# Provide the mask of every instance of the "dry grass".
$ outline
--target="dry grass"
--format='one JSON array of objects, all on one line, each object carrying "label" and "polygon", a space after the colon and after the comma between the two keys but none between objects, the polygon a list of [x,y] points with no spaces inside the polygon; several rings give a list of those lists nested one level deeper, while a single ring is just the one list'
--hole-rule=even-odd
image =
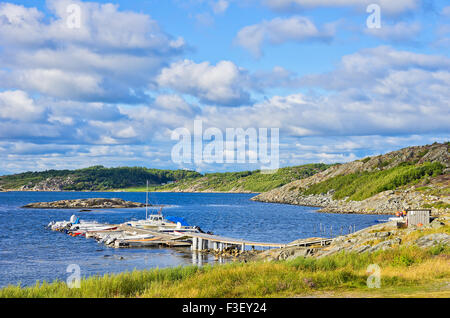
[{"label": "dry grass", "polygon": [[[370,297],[401,297],[423,295],[419,292],[426,290],[431,291],[426,295],[449,296],[449,292],[433,286],[446,286],[450,281],[450,250],[448,246],[428,249],[423,249],[413,246],[409,246],[368,254],[341,253],[318,259],[300,257],[291,261],[238,263],[215,266],[196,267],[192,266],[131,272],[101,277],[93,277],[83,280],[79,289],[71,289],[63,282],[46,283],[30,287],[11,286],[0,290],[0,297],[187,297],[230,298],[253,297],[284,297],[332,295],[361,295],[366,294]],[[378,264],[381,269],[381,289],[371,289],[367,288],[367,279],[369,275],[366,271],[369,264]]]}]

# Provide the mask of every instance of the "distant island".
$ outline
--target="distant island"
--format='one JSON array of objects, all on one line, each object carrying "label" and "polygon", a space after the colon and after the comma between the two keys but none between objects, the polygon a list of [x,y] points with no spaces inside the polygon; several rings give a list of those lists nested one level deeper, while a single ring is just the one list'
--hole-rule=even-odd
[{"label": "distant island", "polygon": [[87,199],[63,200],[48,202],[39,202],[27,204],[22,208],[47,209],[94,209],[117,208],[134,208],[145,207],[145,204],[130,201],[126,201],[122,199],[118,198],[113,198],[109,199],[105,198],[89,198]]},{"label": "distant island", "polygon": [[258,193],[252,200],[275,203],[282,203],[320,207],[322,212],[385,214],[409,208],[429,208],[434,213],[450,212],[449,142],[429,145],[409,147],[381,155],[373,156],[343,164],[326,164],[320,163],[281,168],[273,174],[263,174],[260,170],[250,171],[200,174],[194,171],[149,169],[141,167],[130,167],[108,168],[97,166],[76,170],[51,170],[40,172],[30,172],[0,177],[0,188],[5,190],[28,191],[145,191],[147,179],[151,184],[150,191],[183,192],[211,192]]}]

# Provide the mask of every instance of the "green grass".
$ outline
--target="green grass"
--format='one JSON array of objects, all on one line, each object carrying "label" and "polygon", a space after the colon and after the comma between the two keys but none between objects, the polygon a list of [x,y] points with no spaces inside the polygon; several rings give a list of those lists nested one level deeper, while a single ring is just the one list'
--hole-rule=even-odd
[{"label": "green grass", "polygon": [[335,190],[333,197],[335,199],[342,199],[347,197],[351,200],[361,201],[383,191],[390,190],[394,190],[402,186],[415,184],[427,177],[441,175],[444,169],[443,165],[439,163],[425,163],[420,165],[402,164],[396,167],[380,171],[366,172],[361,172],[337,176],[322,182],[313,185],[307,189],[301,191],[305,194],[324,194],[331,190]]},{"label": "green grass", "polygon": [[450,204],[446,203],[442,201],[439,201],[435,203],[427,203],[423,205],[424,208],[428,208],[445,209],[450,209]]},{"label": "green grass", "polygon": [[184,180],[175,184],[171,184],[154,188],[154,190],[161,191],[169,191],[174,189],[185,190],[195,187],[196,191],[205,191],[205,190],[221,192],[225,192],[233,190],[241,191],[256,192],[256,193],[268,191],[286,184],[290,182],[311,176],[330,167],[330,165],[322,164],[308,164],[299,166],[282,168],[278,169],[275,173],[269,174],[265,174],[258,170],[254,171],[233,172],[221,173],[206,173],[203,177],[199,178]]},{"label": "green grass", "polygon": [[64,282],[40,283],[30,287],[10,286],[0,289],[0,297],[173,297],[286,297],[328,291],[353,292],[371,292],[366,284],[369,273],[365,272],[369,264],[378,264],[381,269],[381,285],[393,293],[420,288],[436,282],[448,281],[450,274],[447,258],[450,252],[448,245],[426,249],[410,246],[368,254],[341,253],[318,259],[301,257],[290,261],[235,263],[222,265],[198,267],[191,266],[128,272],[120,274],[90,277],[82,280],[80,288],[70,289]]}]

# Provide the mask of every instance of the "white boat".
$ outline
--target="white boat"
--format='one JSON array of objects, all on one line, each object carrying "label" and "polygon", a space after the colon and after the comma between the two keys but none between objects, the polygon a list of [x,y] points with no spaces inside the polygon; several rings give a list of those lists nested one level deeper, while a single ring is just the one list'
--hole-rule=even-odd
[{"label": "white boat", "polygon": [[148,181],[147,181],[146,204],[146,218],[143,220],[130,221],[125,223],[127,225],[138,228],[145,229],[149,229],[160,232],[169,233],[174,233],[174,231],[181,232],[200,232],[197,227],[188,226],[182,218],[174,218],[174,220],[170,220],[165,218],[162,214],[162,206],[157,214],[152,214],[148,215]]},{"label": "white boat", "polygon": [[160,211],[159,210],[158,214],[151,214],[147,219],[135,221],[131,221],[127,222],[127,225],[134,227],[148,229],[153,229],[157,230],[161,228],[165,229],[166,228],[176,228],[177,226],[181,226],[181,224],[178,225],[178,224],[170,221],[164,218]]},{"label": "white boat", "polygon": [[400,222],[406,220],[402,217],[391,217],[387,219],[390,221],[395,221]]},{"label": "white boat", "polygon": [[112,233],[103,237],[99,238],[99,243],[104,243],[107,245],[114,243],[117,240],[125,241],[130,240],[146,240],[154,238],[154,235],[147,234],[135,235],[129,235],[126,233],[120,232],[122,233]]}]

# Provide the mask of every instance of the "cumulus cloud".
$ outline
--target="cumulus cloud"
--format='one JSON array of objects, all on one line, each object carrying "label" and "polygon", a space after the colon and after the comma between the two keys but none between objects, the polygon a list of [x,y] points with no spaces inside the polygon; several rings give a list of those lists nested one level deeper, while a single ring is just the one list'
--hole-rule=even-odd
[{"label": "cumulus cloud", "polygon": [[238,44],[248,50],[257,57],[262,56],[262,46],[266,41],[271,44],[276,45],[291,41],[297,42],[318,41],[329,42],[333,37],[335,33],[335,24],[333,23],[324,25],[321,31],[309,18],[298,16],[294,16],[289,18],[282,18],[278,17],[268,21],[264,21],[260,23],[244,27],[238,33],[235,40]]},{"label": "cumulus cloud", "polygon": [[249,93],[244,90],[241,85],[246,73],[231,61],[219,61],[216,65],[212,65],[208,62],[196,63],[191,60],[184,60],[172,63],[169,67],[163,69],[157,79],[159,85],[173,89],[179,92],[197,97],[201,102],[227,106],[235,106],[244,104],[249,102]]},{"label": "cumulus cloud", "polygon": [[[84,101],[106,101],[141,102],[147,98],[146,91],[151,78],[174,57],[183,51],[185,44],[182,38],[173,38],[160,29],[156,21],[152,20],[148,15],[126,11],[120,11],[118,5],[65,0],[59,1],[51,0],[47,2],[48,9],[55,15],[53,19],[45,19],[45,15],[36,9],[8,3],[0,3],[0,40],[2,51],[0,66],[11,71],[0,75],[0,84],[5,87],[26,90],[55,97]],[[79,28],[68,28],[68,14],[67,9],[70,4],[79,6],[81,13],[81,23]]]},{"label": "cumulus cloud", "polygon": [[[361,50],[343,57],[331,72],[300,77],[290,69],[277,66],[267,70],[247,70],[228,60],[212,63],[178,59],[186,44],[183,38],[167,35],[148,15],[121,10],[115,5],[62,0],[47,2],[52,19],[37,9],[6,3],[0,4],[0,148],[0,173],[53,168],[77,168],[95,164],[110,166],[127,165],[141,165],[165,168],[170,167],[171,132],[180,127],[192,128],[194,119],[203,119],[204,127],[231,128],[280,127],[280,154],[283,165],[317,162],[347,161],[413,144],[448,140],[450,115],[450,59],[445,56],[400,51],[387,46]],[[261,55],[265,44],[277,45],[288,42],[329,41],[335,36],[334,24],[318,27],[308,18],[295,16],[275,19],[244,27],[236,38],[239,44],[257,55]],[[394,42],[414,38],[421,25],[398,22],[370,35]],[[288,3],[296,3],[305,9],[329,5],[359,7],[355,1],[279,1],[279,8]],[[68,29],[66,5],[79,4],[82,10],[81,29]],[[420,1],[382,1],[392,14],[408,11]],[[227,10],[229,1],[206,1],[209,12],[219,14]],[[248,169],[243,167],[205,165],[204,170]],[[256,103],[254,94],[274,93]]]},{"label": "cumulus cloud", "polygon": [[299,137],[306,136],[398,135],[416,134],[449,133],[448,123],[450,119],[450,93],[448,89],[450,82],[450,59],[443,56],[421,54],[395,50],[389,47],[379,47],[344,56],[336,69],[329,73],[302,77],[300,83],[326,91],[322,95],[308,94],[293,94],[285,96],[276,96],[250,107],[222,110],[223,114],[220,119],[215,119],[216,108],[207,107],[201,112],[204,119],[212,122],[211,126],[230,127],[236,122],[245,127],[251,127],[256,123],[262,127],[279,127],[286,134]]},{"label": "cumulus cloud", "polygon": [[28,95],[26,92],[17,90],[13,91],[8,91],[0,92],[0,118],[18,121],[20,122],[35,121],[42,118],[44,113],[44,108],[37,105],[34,102]]},{"label": "cumulus cloud", "polygon": [[365,33],[367,34],[388,42],[400,43],[415,43],[421,31],[422,27],[419,22],[411,23],[401,22],[393,24],[387,24],[383,23],[381,28],[366,28]]},{"label": "cumulus cloud", "polygon": [[396,1],[388,0],[263,0],[263,3],[272,8],[278,10],[286,10],[298,8],[303,9],[308,9],[320,7],[352,7],[360,10],[365,8],[370,4],[379,4],[383,13],[391,14],[394,15],[420,8],[421,0],[394,0]]},{"label": "cumulus cloud", "polygon": [[[334,71],[328,73],[304,76],[301,82],[305,85],[319,86],[331,90],[341,90],[357,88],[372,88],[379,84],[380,80],[399,71],[409,71],[417,69],[437,74],[441,72],[447,73],[450,66],[450,59],[444,56],[421,54],[408,51],[400,51],[388,46],[381,46],[376,48],[364,49],[349,55],[343,56],[339,64]],[[425,90],[419,88],[417,91],[413,90],[409,92],[411,96],[419,94]]]}]

